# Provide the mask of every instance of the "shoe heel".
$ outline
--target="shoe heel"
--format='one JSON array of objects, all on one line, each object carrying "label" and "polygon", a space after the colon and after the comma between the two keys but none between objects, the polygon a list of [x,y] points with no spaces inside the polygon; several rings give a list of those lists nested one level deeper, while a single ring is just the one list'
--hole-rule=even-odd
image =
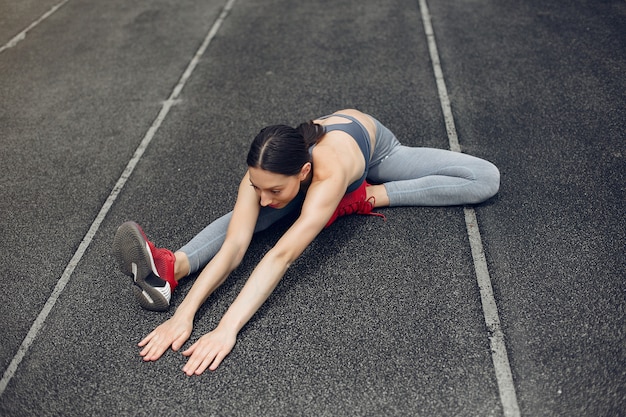
[{"label": "shoe heel", "polygon": [[151,287],[144,289],[137,285],[133,285],[133,292],[136,299],[142,308],[153,311],[167,311],[169,308],[169,303],[167,299],[162,294]]},{"label": "shoe heel", "polygon": [[133,277],[133,272],[132,263],[142,266],[141,274],[146,275],[150,271],[143,271],[149,264],[149,259],[146,259],[145,241],[141,233],[134,222],[126,222],[119,226],[114,238],[113,245],[113,254],[118,264],[120,271],[124,274]]}]

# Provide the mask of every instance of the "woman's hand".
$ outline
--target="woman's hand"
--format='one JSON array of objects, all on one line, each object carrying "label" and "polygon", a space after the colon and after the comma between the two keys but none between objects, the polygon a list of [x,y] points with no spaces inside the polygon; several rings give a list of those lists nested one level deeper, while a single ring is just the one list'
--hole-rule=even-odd
[{"label": "woman's hand", "polygon": [[138,346],[143,348],[140,353],[144,361],[155,361],[160,358],[167,349],[171,346],[173,351],[178,351],[191,335],[193,325],[193,321],[177,318],[176,315],[160,325],[143,339]]},{"label": "woman's hand", "polygon": [[187,363],[183,368],[183,372],[190,376],[194,374],[199,375],[208,368],[212,371],[216,370],[223,360],[232,350],[236,342],[236,334],[238,333],[222,329],[218,326],[216,329],[204,335],[188,349],[181,354],[190,358]]}]

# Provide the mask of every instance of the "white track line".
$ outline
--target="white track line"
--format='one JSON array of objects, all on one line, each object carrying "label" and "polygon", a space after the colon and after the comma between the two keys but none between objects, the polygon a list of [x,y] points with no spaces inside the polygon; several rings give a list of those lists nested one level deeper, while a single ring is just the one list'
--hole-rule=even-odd
[{"label": "white track line", "polygon": [[29,331],[5,372],[0,382],[0,397],[4,392],[7,386],[33,342],[77,266],[98,231],[101,224],[148,146],[172,107],[176,103],[181,91],[210,43],[216,34],[236,0],[228,0],[221,13],[206,36],[202,44],[194,56],[167,100],[163,102],[161,110],[139,145],[95,219],[66,268],[40,313],[34,322]]},{"label": "white track line", "polygon": [[[492,287],[475,212],[473,208],[464,208],[466,226],[479,288],[484,317],[490,342],[493,363],[501,401],[505,417],[519,417],[520,413],[507,352]],[[461,151],[442,70],[426,0],[420,0],[419,3],[430,54],[449,141],[450,150],[457,152]]]},{"label": "white track line", "polygon": [[64,0],[59,3],[51,8],[48,12],[44,13],[40,18],[32,23],[25,29],[21,32],[15,36],[8,42],[4,45],[0,47],[0,53],[7,49],[14,47],[18,43],[24,39],[25,39],[27,32],[32,29],[55,12],[69,0]]}]

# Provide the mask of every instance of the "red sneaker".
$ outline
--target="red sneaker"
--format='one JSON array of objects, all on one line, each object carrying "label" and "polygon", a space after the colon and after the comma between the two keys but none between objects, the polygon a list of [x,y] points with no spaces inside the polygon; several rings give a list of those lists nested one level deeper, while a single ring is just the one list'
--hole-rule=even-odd
[{"label": "red sneaker", "polygon": [[346,215],[355,214],[373,215],[385,219],[384,215],[380,213],[376,213],[372,212],[375,205],[375,199],[372,195],[368,200],[367,196],[366,187],[371,185],[364,181],[359,188],[345,195],[340,202],[335,211],[327,223],[325,227],[329,227],[338,217]]},{"label": "red sneaker", "polygon": [[168,310],[172,292],[178,284],[174,275],[175,255],[169,249],[156,248],[154,244],[148,240],[140,226],[134,222],[124,222],[117,230],[113,244],[113,254],[117,260],[122,273],[133,277],[133,289],[136,299],[144,309],[156,311],[163,311]]}]

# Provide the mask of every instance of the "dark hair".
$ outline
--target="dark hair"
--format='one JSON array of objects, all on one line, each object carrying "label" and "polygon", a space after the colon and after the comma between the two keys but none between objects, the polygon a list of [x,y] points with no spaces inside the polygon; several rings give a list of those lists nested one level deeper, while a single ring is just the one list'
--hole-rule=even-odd
[{"label": "dark hair", "polygon": [[309,147],[318,141],[325,133],[324,128],[320,125],[310,121],[295,128],[284,125],[274,125],[263,128],[253,141],[247,156],[247,166],[258,168],[274,173],[291,176],[299,173],[303,165],[310,161]]}]

